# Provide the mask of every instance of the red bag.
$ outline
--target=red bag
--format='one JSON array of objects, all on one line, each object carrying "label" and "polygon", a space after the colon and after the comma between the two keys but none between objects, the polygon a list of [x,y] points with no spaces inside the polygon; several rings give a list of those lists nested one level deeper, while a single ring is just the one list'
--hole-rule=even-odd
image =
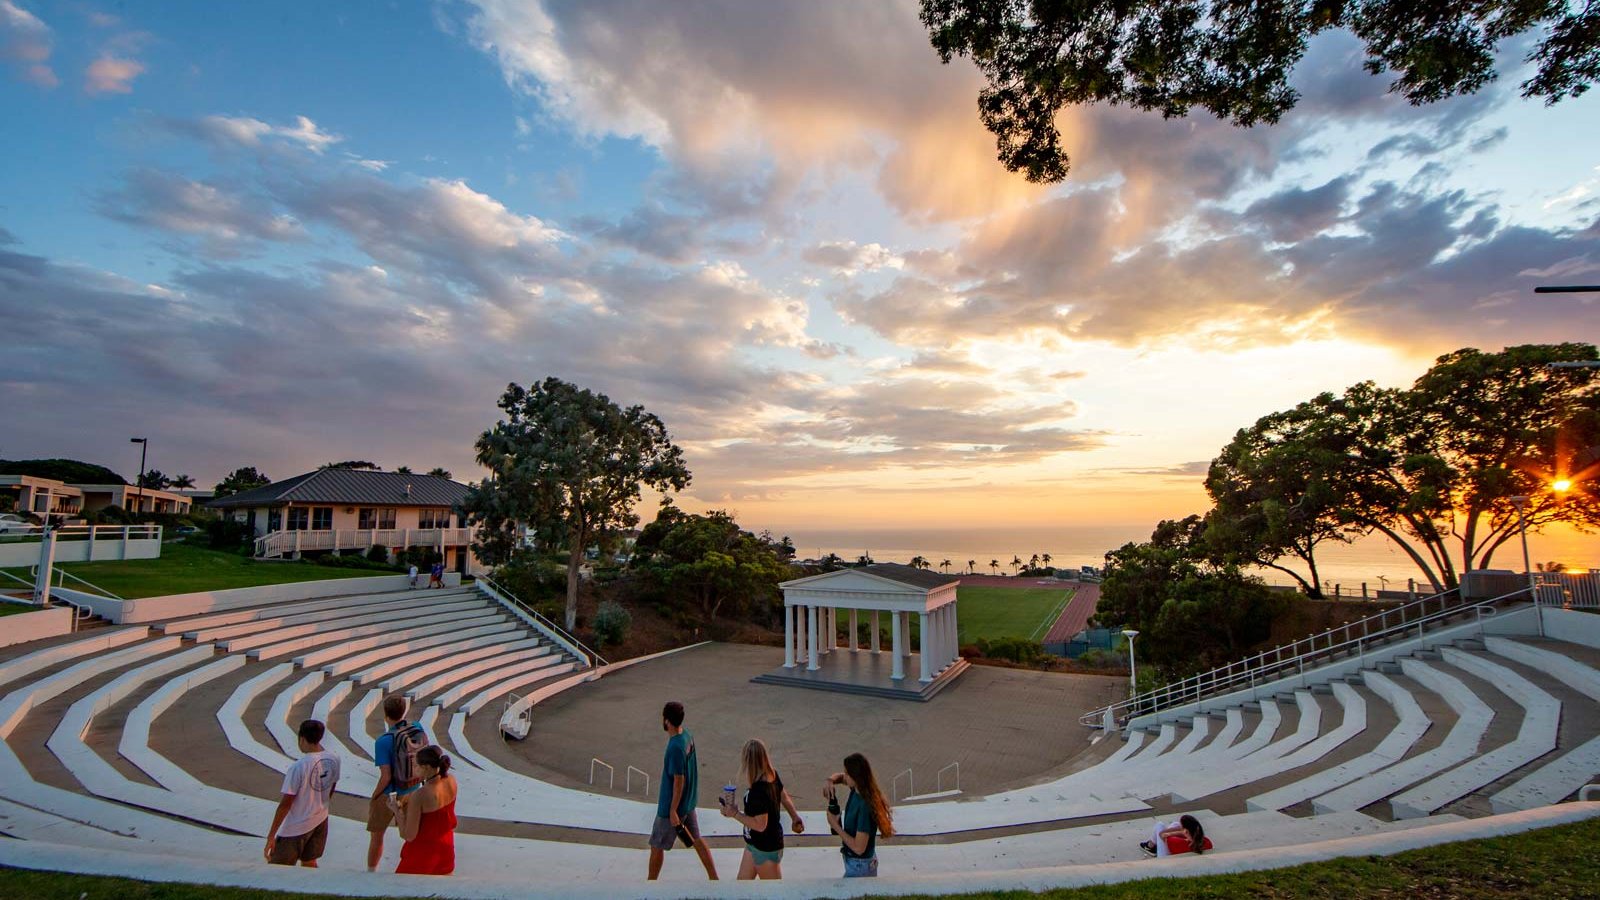
[{"label": "red bag", "polygon": [[[1192,843],[1187,833],[1180,833],[1166,836],[1165,840],[1169,854],[1174,855],[1193,852]],[[1210,837],[1204,837],[1202,851],[1210,851],[1214,848]]]}]

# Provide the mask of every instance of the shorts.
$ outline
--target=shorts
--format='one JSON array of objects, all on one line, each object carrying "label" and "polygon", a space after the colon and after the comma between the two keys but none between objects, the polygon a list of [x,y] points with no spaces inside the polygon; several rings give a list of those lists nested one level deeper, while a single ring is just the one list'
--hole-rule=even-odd
[{"label": "shorts", "polygon": [[[668,817],[656,816],[648,845],[652,848],[663,851],[670,851],[677,838],[675,830]],[[680,821],[691,837],[697,842],[701,839],[696,811],[692,810],[685,815],[680,816]]]},{"label": "shorts", "polygon": [[783,852],[783,848],[773,851],[759,850],[747,841],[744,848],[751,854],[754,864],[758,866],[770,864],[781,863]]},{"label": "shorts", "polygon": [[384,793],[375,798],[370,798],[367,819],[367,832],[371,834],[384,833],[394,820],[393,813],[388,804],[388,794]]},{"label": "shorts", "polygon": [[868,858],[858,858],[844,857],[844,877],[848,878],[859,877],[878,877],[878,861],[875,856]]},{"label": "shorts", "polygon": [[294,865],[298,863],[316,861],[322,856],[325,849],[328,831],[328,820],[325,819],[310,831],[296,836],[277,836],[268,863],[276,865]]}]

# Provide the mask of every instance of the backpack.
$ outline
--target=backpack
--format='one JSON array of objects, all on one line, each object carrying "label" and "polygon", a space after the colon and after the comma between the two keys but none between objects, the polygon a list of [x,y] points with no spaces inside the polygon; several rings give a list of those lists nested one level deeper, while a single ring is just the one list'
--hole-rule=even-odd
[{"label": "backpack", "polygon": [[404,786],[418,779],[416,757],[419,751],[429,745],[421,725],[405,724],[393,733],[393,749],[391,767],[391,783],[400,786]]}]

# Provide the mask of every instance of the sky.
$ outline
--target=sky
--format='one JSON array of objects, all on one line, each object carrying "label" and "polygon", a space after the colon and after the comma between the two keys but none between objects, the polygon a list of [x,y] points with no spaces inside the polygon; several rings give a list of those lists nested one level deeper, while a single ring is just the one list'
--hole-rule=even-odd
[{"label": "sky", "polygon": [[137,473],[136,435],[150,437],[150,466],[208,484],[247,464],[277,479],[352,457],[475,478],[473,439],[496,421],[503,387],[558,376],[661,416],[695,474],[684,507],[729,509],[756,529],[1121,525],[1204,511],[1204,463],[1255,418],[1359,381],[1409,384],[1442,352],[1600,337],[1596,296],[1534,296],[1535,284],[1595,280],[1600,269],[1600,92],[1551,107],[1517,98],[1527,42],[1506,44],[1497,81],[1476,95],[1413,108],[1360,68],[1360,45],[1343,32],[1316,37],[1293,78],[1302,100],[1277,126],[1240,130],[1201,114],[1179,121],[1117,107],[1069,108],[1058,119],[1074,168],[1061,185],[1035,186],[1002,169],[975,109],[981,79],[967,61],[941,65],[910,1],[612,2],[107,3],[0,0],[0,457],[74,457]]}]

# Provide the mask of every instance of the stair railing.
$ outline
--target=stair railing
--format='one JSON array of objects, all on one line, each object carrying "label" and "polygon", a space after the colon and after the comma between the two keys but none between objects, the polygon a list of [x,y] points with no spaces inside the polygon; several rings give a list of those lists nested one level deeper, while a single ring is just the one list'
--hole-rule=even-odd
[{"label": "stair railing", "polygon": [[[1460,601],[1458,588],[1424,598],[1331,629],[1085,713],[1079,719],[1080,724],[1098,728],[1117,727],[1132,718],[1183,705],[1294,674],[1302,674],[1317,663],[1341,655],[1364,655],[1366,648],[1415,633],[1419,638],[1431,627],[1468,612],[1480,618],[1493,614],[1498,604],[1531,594],[1527,586],[1485,601]],[[1456,595],[1456,603],[1449,602],[1449,596]]]},{"label": "stair railing", "polygon": [[566,630],[506,589],[485,576],[479,575],[475,580],[485,592],[513,606],[535,623],[536,627],[544,631],[589,667],[610,665],[598,652],[584,644]]}]

